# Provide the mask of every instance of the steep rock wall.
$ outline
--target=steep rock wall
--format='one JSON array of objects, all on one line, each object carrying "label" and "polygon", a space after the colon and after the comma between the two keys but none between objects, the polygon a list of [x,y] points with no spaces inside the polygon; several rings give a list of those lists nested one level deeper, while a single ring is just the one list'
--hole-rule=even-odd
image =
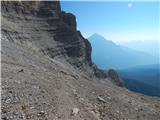
[{"label": "steep rock wall", "polygon": [[14,2],[9,1],[5,2],[2,2],[2,31],[3,36],[14,43],[19,44],[30,47],[31,49],[35,49],[37,51],[42,52],[52,58],[60,61],[70,65],[84,74],[92,78],[107,78],[107,74],[102,70],[98,69],[91,59],[91,50],[92,52],[91,44],[81,35],[80,31],[77,31],[76,18],[73,14],[61,11],[60,2],[58,1],[44,1]]}]

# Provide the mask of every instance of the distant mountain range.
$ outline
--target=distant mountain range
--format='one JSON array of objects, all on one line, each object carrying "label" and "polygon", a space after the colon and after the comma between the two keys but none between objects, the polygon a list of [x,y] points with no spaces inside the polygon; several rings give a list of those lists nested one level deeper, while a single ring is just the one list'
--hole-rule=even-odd
[{"label": "distant mountain range", "polygon": [[[88,38],[92,46],[92,57],[93,61],[97,64],[97,66],[106,70],[110,68],[112,68],[116,69],[119,75],[122,79],[123,80],[126,87],[132,91],[138,92],[141,93],[152,96],[159,96],[160,98],[160,66],[158,62],[159,62],[158,55],[154,55],[151,51],[150,54],[139,49],[130,48],[126,45],[127,46],[118,45],[113,42],[109,40],[107,40],[102,36],[98,34],[95,34]],[[140,42],[142,48],[144,47],[143,46]],[[147,46],[143,45],[146,47],[147,49]]]},{"label": "distant mountain range", "polygon": [[139,65],[153,64],[157,64],[158,62],[158,58],[148,53],[139,51],[123,46],[118,45],[113,42],[109,40],[107,40],[102,36],[98,34],[94,34],[88,38],[92,46],[92,57],[93,61],[97,64],[97,66],[103,69],[110,69],[108,68],[121,69],[131,67]]},{"label": "distant mountain range", "polygon": [[136,50],[145,52],[157,57],[159,57],[160,55],[160,42],[157,40],[149,40],[141,41],[143,40],[139,40],[135,41],[131,41],[122,43],[119,44]]},{"label": "distant mountain range", "polygon": [[147,95],[154,96],[159,96],[160,98],[160,65],[156,64],[151,64],[153,65],[148,65],[138,66],[134,67],[121,70],[118,71],[119,76],[123,79],[125,86],[129,89],[133,91],[142,93]]}]

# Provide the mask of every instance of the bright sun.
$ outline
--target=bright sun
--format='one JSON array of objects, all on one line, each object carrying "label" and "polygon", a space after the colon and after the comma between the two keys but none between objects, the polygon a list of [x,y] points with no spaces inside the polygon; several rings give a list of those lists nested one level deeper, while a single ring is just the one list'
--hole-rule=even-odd
[{"label": "bright sun", "polygon": [[134,5],[132,3],[128,3],[128,7],[130,8]]}]

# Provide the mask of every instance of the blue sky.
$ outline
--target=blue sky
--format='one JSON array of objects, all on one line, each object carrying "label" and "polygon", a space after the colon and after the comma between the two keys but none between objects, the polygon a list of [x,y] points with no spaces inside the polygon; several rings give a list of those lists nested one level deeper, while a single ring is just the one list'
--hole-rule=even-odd
[{"label": "blue sky", "polygon": [[160,16],[159,15],[159,5],[160,3],[156,2],[114,2],[100,1],[102,2],[94,1],[87,2],[85,1],[61,1],[61,6],[64,11],[73,13],[76,17],[78,30],[80,30],[84,37],[86,37],[86,38],[95,33],[98,33],[102,35],[106,38],[110,40],[112,40],[116,42],[120,42],[138,40],[157,40],[159,36],[158,35],[158,30],[160,26],[159,23]]}]

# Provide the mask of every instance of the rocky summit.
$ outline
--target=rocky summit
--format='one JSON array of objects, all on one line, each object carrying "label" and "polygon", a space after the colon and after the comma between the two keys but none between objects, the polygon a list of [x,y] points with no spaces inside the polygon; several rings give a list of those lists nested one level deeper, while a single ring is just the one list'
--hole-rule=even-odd
[{"label": "rocky summit", "polygon": [[73,14],[62,11],[59,1],[1,1],[1,58],[2,78],[1,82],[2,90],[1,103],[2,101],[1,109],[2,113],[1,116],[2,120],[79,120],[160,120],[160,101],[156,98],[146,96],[128,91],[123,85],[122,81],[114,70],[109,70],[108,73],[102,70],[98,69],[91,59],[91,46],[87,39],[85,39],[77,29],[76,17]]}]

